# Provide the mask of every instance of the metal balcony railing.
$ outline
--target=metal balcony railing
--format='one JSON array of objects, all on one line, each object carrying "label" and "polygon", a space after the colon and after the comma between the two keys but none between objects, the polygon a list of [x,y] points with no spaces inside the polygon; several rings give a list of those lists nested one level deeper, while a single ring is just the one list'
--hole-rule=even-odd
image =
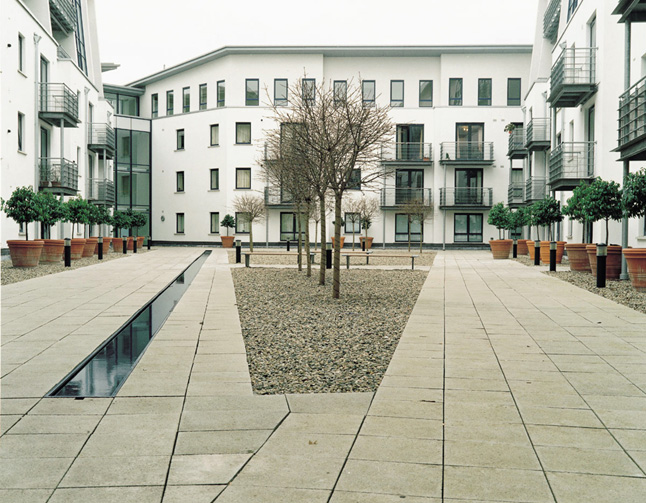
[{"label": "metal balcony railing", "polygon": [[428,188],[391,188],[382,188],[380,196],[380,206],[383,208],[396,208],[411,203],[418,203],[425,206],[432,206],[432,189]]},{"label": "metal balcony railing", "polygon": [[508,187],[508,205],[518,205],[524,203],[524,184],[521,182],[511,182]]},{"label": "metal balcony railing", "polygon": [[558,32],[561,4],[561,0],[551,0],[546,9],[544,14],[543,25],[543,37],[552,41],[554,41]]},{"label": "metal balcony railing", "polygon": [[72,60],[71,56],[67,53],[63,47],[59,45],[57,48],[57,59],[60,60]]},{"label": "metal balcony railing", "polygon": [[493,163],[494,158],[493,151],[493,142],[481,142],[467,141],[463,142],[460,141],[456,142],[441,142],[441,154],[440,163],[468,163],[489,164]]},{"label": "metal balcony railing", "polygon": [[98,179],[92,178],[88,180],[87,199],[100,204],[113,205],[115,201],[115,191],[114,182],[108,179]]},{"label": "metal balcony railing", "polygon": [[115,133],[113,128],[107,123],[90,123],[88,127],[88,148],[93,151],[104,150],[114,151],[115,145]]},{"label": "metal balcony railing", "polygon": [[73,33],[76,29],[76,12],[74,4],[72,0],[49,0],[51,19],[55,29],[57,28],[66,33]]},{"label": "metal balcony railing", "polygon": [[432,162],[432,143],[410,142],[398,142],[389,144],[382,144],[381,155],[382,162]]},{"label": "metal balcony railing", "polygon": [[292,207],[294,203],[292,195],[286,190],[279,187],[265,187],[265,205],[271,207]]},{"label": "metal balcony railing", "polygon": [[591,179],[594,175],[594,152],[595,142],[572,142],[570,143],[562,143],[551,151],[549,163],[549,183],[552,189],[557,188],[575,187],[583,179]]},{"label": "metal balcony railing", "polygon": [[544,198],[546,194],[546,177],[531,177],[526,181],[525,188],[525,202],[540,200]]},{"label": "metal balcony railing", "polygon": [[76,163],[63,158],[39,157],[40,171],[40,183],[39,185],[41,189],[51,189],[55,192],[74,193],[78,192],[78,169]]},{"label": "metal balcony railing", "polygon": [[524,157],[528,154],[525,148],[525,128],[516,126],[509,134],[508,147],[508,157],[513,158],[511,159]]},{"label": "metal balcony railing", "polygon": [[636,83],[620,96],[619,101],[619,120],[618,143],[619,150],[623,150],[626,146],[631,146],[638,142],[645,143],[636,149],[632,149],[628,154],[642,153],[646,148],[646,76]]},{"label": "metal balcony railing", "polygon": [[533,118],[528,124],[526,130],[525,146],[530,150],[549,148],[550,142],[551,127],[549,118]]},{"label": "metal balcony railing", "polygon": [[646,2],[643,0],[619,0],[612,13],[614,15],[620,15],[621,17],[618,21],[619,23],[632,22],[646,22]]},{"label": "metal balcony railing", "polygon": [[40,83],[39,104],[39,116],[44,120],[54,125],[59,125],[62,119],[65,127],[75,127],[79,121],[78,106],[78,96],[69,87],[62,83]]},{"label": "metal balcony railing", "polygon": [[489,187],[463,188],[459,187],[452,187],[450,188],[440,188],[440,207],[491,207],[492,203],[493,189]]},{"label": "metal balcony railing", "polygon": [[552,107],[575,107],[585,102],[596,90],[596,48],[565,48],[551,68],[551,85],[549,101]]}]

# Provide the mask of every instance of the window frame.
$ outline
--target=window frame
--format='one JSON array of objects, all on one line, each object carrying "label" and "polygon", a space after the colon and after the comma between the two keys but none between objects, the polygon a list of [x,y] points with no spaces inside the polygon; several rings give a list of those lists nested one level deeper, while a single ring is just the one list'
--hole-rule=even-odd
[{"label": "window frame", "polygon": [[159,115],[159,98],[158,93],[155,93],[151,95],[151,117],[156,119]]},{"label": "window frame", "polygon": [[[507,78],[507,106],[521,106],[522,100],[522,82],[521,78]],[[510,98],[510,89],[512,82],[518,82],[518,97]]]},{"label": "window frame", "polygon": [[[408,215],[401,213],[396,213],[395,215],[394,242],[408,242],[408,230],[410,225],[415,223],[408,220]],[[420,232],[411,232],[411,243],[418,243],[424,239],[424,222],[418,222],[420,228]],[[404,232],[398,231],[398,224],[401,219],[397,217],[404,217],[406,222],[406,228]]]},{"label": "window frame", "polygon": [[[433,107],[433,80],[419,80],[419,107]],[[431,95],[430,99],[422,99],[422,83],[430,83],[430,95]]]},{"label": "window frame", "polygon": [[[493,92],[492,80],[491,78],[478,78],[478,106],[492,106],[492,90]],[[484,83],[488,81],[489,85],[489,97],[481,96],[481,83]]]},{"label": "window frame", "polygon": [[[220,184],[219,173],[219,168],[211,168],[209,171],[210,175],[209,176],[209,183],[210,189],[208,190],[214,191],[218,191],[220,190],[219,186]],[[214,174],[215,174],[216,181],[215,185],[215,187],[213,182]]]},{"label": "window frame", "polygon": [[[236,145],[249,145],[252,143],[251,136],[251,122],[236,122]],[[248,124],[249,128],[249,141],[247,142],[243,142],[239,141],[239,127],[243,126]]]},{"label": "window frame", "polygon": [[[298,226],[297,215],[293,212],[280,212],[279,239],[279,241],[284,242],[288,241],[294,242],[298,240]],[[283,226],[284,222],[283,217],[291,215],[292,219],[292,225],[293,229],[291,232],[284,230]],[[305,236],[305,231],[304,226],[306,223],[303,218],[301,224],[301,234],[304,239]],[[286,239],[282,238],[289,233],[290,237]]]},{"label": "window frame", "polygon": [[185,191],[185,173],[182,169],[182,171],[176,171],[176,193],[184,193]]},{"label": "window frame", "polygon": [[[179,213],[176,213],[176,234],[185,234],[185,213],[181,212],[177,212]],[[181,223],[181,231],[180,228],[180,221]]]},{"label": "window frame", "polygon": [[[259,101],[260,92],[259,83],[259,79],[245,79],[245,106],[259,106]],[[255,83],[256,89],[255,88],[256,98],[250,98],[249,95],[250,90],[249,89],[249,85]],[[253,93],[253,88],[252,91]]]},{"label": "window frame", "polygon": [[176,132],[176,150],[179,151],[185,150],[185,129],[181,128],[183,129],[177,129]]},{"label": "window frame", "polygon": [[[448,99],[449,101],[448,106],[463,106],[463,78],[449,78],[449,92]],[[459,97],[451,98],[451,89],[454,82],[459,84]]]},{"label": "window frame", "polygon": [[[226,101],[226,91],[225,80],[221,80],[216,82],[216,107],[219,108],[225,107]],[[220,96],[222,93],[222,99]]]},{"label": "window frame", "polygon": [[24,74],[25,68],[25,38],[23,34],[18,31],[18,66],[17,70]]},{"label": "window frame", "polygon": [[[302,78],[302,97],[303,101],[310,101],[315,103],[316,99],[316,78]],[[311,90],[311,96],[305,95]],[[311,85],[311,88],[307,87]]]},{"label": "window frame", "polygon": [[[288,95],[289,91],[288,86],[288,78],[275,78],[274,81],[274,106],[288,106]],[[284,83],[284,97],[280,99],[277,95],[278,87],[277,88],[278,83]]]},{"label": "window frame", "polygon": [[[210,234],[219,234],[220,223],[219,216],[219,212],[210,212]],[[215,227],[216,229],[214,231],[214,221],[215,223]],[[214,215],[215,217],[215,222],[214,219]]]},{"label": "window frame", "polygon": [[19,152],[25,152],[25,135],[24,137],[25,129],[25,115],[18,111],[17,122],[17,144]]},{"label": "window frame", "polygon": [[[236,190],[251,190],[252,181],[251,178],[251,168],[249,167],[238,167],[240,168],[236,168]],[[241,173],[242,172],[247,172],[249,173],[248,178],[249,179],[248,186],[239,186],[239,173]]]},{"label": "window frame", "polygon": [[[482,243],[484,234],[484,215],[481,213],[454,213],[453,232],[453,239],[454,243]],[[456,219],[460,216],[466,216],[467,232],[465,233],[459,233],[459,235],[465,235],[467,239],[463,241],[456,241]],[[480,216],[480,232],[470,232],[470,216]],[[473,235],[477,236],[480,235],[480,240],[473,240],[468,237]]]},{"label": "window frame", "polygon": [[[348,225],[351,224],[355,229],[354,234],[361,234],[361,224],[360,213],[352,212],[344,212],[344,223],[345,221],[344,230],[344,234],[353,234],[353,229],[351,227],[349,230]],[[352,214],[359,216],[357,220],[353,222],[347,216]]]},{"label": "window frame", "polygon": [[204,83],[199,85],[199,110],[206,110],[207,108],[208,94],[208,88],[206,83]]},{"label": "window frame", "polygon": [[[235,234],[250,234],[251,226],[253,224],[246,219],[240,217],[249,213],[247,212],[235,212],[234,216],[236,225],[235,228]],[[240,229],[240,225],[249,225],[249,230],[244,230]]]},{"label": "window frame", "polygon": [[[220,145],[219,140],[219,123],[217,124],[211,124],[209,130],[210,134],[209,143],[210,146],[218,146]],[[217,131],[217,140],[215,144],[213,141],[213,135],[214,131]]]},{"label": "window frame", "polygon": [[[347,185],[346,190],[361,190],[361,168],[353,168]],[[358,178],[356,175],[358,171]]]},{"label": "window frame", "polygon": [[191,100],[190,87],[184,87],[182,90],[182,113],[189,113],[190,111],[190,102]]},{"label": "window frame", "polygon": [[173,116],[174,114],[174,90],[167,90],[166,93],[166,116]]},{"label": "window frame", "polygon": [[[405,87],[404,80],[390,80],[390,107],[404,107],[405,97]],[[401,99],[393,99],[393,93],[394,89],[393,86],[395,84],[401,84]]]},{"label": "window frame", "polygon": [[[339,105],[347,100],[347,80],[334,80],[333,83],[333,100],[335,105]],[[337,84],[342,85],[343,89],[343,97],[341,98],[337,92]]]},{"label": "window frame", "polygon": [[[376,80],[362,80],[361,85],[362,106],[367,107],[371,107],[375,106],[376,102]],[[366,87],[370,85],[372,86],[372,99],[366,97],[368,94]]]}]

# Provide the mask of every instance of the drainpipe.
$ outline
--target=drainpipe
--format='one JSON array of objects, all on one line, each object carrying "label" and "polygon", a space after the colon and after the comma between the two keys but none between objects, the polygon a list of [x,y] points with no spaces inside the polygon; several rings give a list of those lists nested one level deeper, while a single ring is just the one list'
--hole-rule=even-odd
[{"label": "drainpipe", "polygon": [[[446,249],[446,214],[447,210],[443,209],[443,226],[442,233],[443,231],[442,244],[442,250],[445,251]],[[446,164],[444,164],[443,167],[443,171],[444,177],[443,186],[445,190],[445,198],[446,196]],[[441,200],[440,203],[441,205]]]},{"label": "drainpipe", "polygon": [[[630,86],[631,60],[630,62],[631,50],[631,23],[628,19],[624,24],[625,28],[625,38],[624,61],[624,65],[625,69],[624,74],[624,90],[628,90]],[[628,245],[628,219],[625,215],[622,219],[622,248],[626,249]],[[629,279],[625,257],[622,253],[620,279],[625,280]],[[630,169],[630,162],[627,160],[623,160],[623,185],[625,185]]]},{"label": "drainpipe", "polygon": [[[34,121],[34,189],[38,191],[40,184],[39,153],[39,141],[40,137],[39,132],[39,87],[39,66],[40,62],[39,43],[42,37],[34,32],[33,40],[35,45],[34,54],[34,102],[35,106]],[[34,238],[38,237],[38,226],[34,226],[36,227]]]}]

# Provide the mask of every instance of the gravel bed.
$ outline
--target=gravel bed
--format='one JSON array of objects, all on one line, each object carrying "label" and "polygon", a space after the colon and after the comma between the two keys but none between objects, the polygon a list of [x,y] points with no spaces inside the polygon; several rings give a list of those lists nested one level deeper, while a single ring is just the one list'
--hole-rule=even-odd
[{"label": "gravel bed", "polygon": [[[535,267],[533,259],[530,259],[529,255],[518,255],[517,259],[512,259],[526,266]],[[557,271],[569,271],[570,269],[566,257],[563,257],[563,264],[556,264]],[[545,264],[541,263],[540,267],[549,267],[549,264]]]},{"label": "gravel bed", "polygon": [[[97,255],[92,256],[71,261],[71,266],[66,268],[63,261],[56,263],[42,263],[35,267],[13,267],[11,260],[2,260],[1,265],[1,284],[5,285],[22,281],[34,278],[62,272],[100,263]],[[103,262],[125,257],[122,253],[116,253],[112,252],[104,255]],[[139,248],[137,253],[147,253],[147,249],[141,250]],[[128,256],[132,253],[128,251]]]},{"label": "gravel bed", "polygon": [[[372,256],[377,258],[370,261],[370,265],[379,266],[411,266],[411,258],[388,257],[388,255],[397,255],[408,254],[407,248],[403,250],[373,251]],[[250,257],[250,265],[297,265],[297,255],[292,256],[284,255],[275,255],[263,256],[258,255]],[[410,255],[420,255],[415,258],[415,266],[431,266],[436,255],[436,252],[427,250],[420,254],[418,250],[411,250]],[[350,264],[354,266],[365,266],[366,259],[363,257],[350,257]],[[258,252],[269,251],[285,251],[285,249],[280,249],[262,248],[258,247],[253,250]],[[229,264],[235,263],[235,251],[228,251]],[[320,250],[318,250],[315,258],[316,266],[320,261]],[[341,266],[345,269],[346,262],[346,258],[341,255]],[[344,249],[342,253],[352,250],[350,249]],[[244,257],[242,257],[242,263],[244,263]]]},{"label": "gravel bed", "polygon": [[341,299],[331,299],[331,273],[326,277],[328,285],[318,286],[318,275],[307,278],[305,274],[294,269],[240,268],[232,270],[240,318],[254,392],[260,394],[343,392],[358,392],[375,391],[380,383],[428,273],[424,271],[341,270]]}]

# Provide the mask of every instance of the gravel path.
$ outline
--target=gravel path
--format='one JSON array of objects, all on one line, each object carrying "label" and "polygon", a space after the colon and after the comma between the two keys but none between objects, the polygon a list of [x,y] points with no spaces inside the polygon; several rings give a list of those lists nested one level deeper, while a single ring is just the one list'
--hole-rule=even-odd
[{"label": "gravel path", "polygon": [[[407,249],[401,250],[387,250],[389,251],[377,250],[373,251],[370,263],[371,266],[410,266],[411,262],[410,258],[389,257],[389,255],[408,255]],[[276,255],[264,256],[256,255],[251,257],[250,261],[251,265],[296,265],[297,261],[296,255],[292,256],[284,255]],[[418,250],[412,249],[410,255],[419,255],[415,260],[415,266],[431,266],[437,252],[425,250],[421,255]],[[351,257],[350,262],[351,266],[365,266],[366,259],[363,257]],[[278,251],[285,252],[285,249],[255,247],[254,251],[261,253],[265,251],[273,252]],[[228,251],[229,263],[235,263],[235,251]],[[320,249],[315,257],[316,266],[317,268],[320,261]],[[346,258],[341,256],[341,266],[345,269]],[[343,253],[352,250],[344,248]],[[249,250],[243,249],[243,253]],[[244,256],[241,261],[244,263]]]},{"label": "gravel path", "polygon": [[240,268],[232,270],[240,318],[254,391],[259,394],[375,391],[381,381],[427,275],[427,271],[341,270],[341,299],[331,299],[331,273],[326,286],[318,286],[318,274],[308,278],[294,269]]}]

